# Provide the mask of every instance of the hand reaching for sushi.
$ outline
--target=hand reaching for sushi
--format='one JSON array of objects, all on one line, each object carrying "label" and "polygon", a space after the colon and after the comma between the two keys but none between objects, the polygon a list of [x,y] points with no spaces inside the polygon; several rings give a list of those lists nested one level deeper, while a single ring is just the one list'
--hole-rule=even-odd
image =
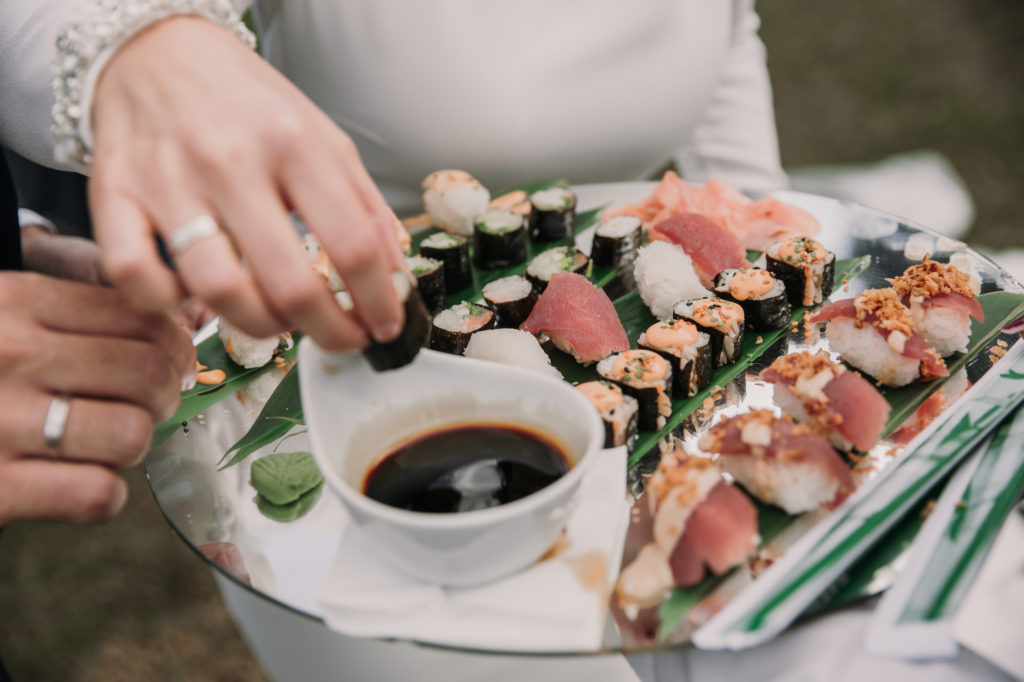
[{"label": "hand reaching for sushi", "polygon": [[147,450],[154,423],[170,418],[177,406],[184,380],[193,381],[196,368],[195,352],[188,335],[167,315],[140,313],[131,307],[125,296],[113,289],[57,279],[34,273],[0,273],[0,424],[0,526],[23,519],[93,521],[109,519],[125,503],[126,487],[114,471],[134,465]]},{"label": "hand reaching for sushi", "polygon": [[[167,310],[187,290],[244,331],[260,338],[297,328],[331,350],[363,348],[371,338],[388,342],[400,333],[403,312],[390,273],[405,266],[394,230],[395,218],[365,170],[352,141],[297,88],[227,32],[207,20],[192,16],[179,16],[157,22],[120,48],[104,69],[95,90],[92,111],[94,158],[88,195],[106,274],[135,304],[147,310]],[[288,212],[296,211],[317,236],[345,283],[355,305],[355,312],[343,312],[324,283],[310,268]],[[199,218],[212,217],[220,229],[200,231],[196,239],[175,240],[176,229]],[[151,235],[158,234],[175,250],[176,273],[164,266]]]}]

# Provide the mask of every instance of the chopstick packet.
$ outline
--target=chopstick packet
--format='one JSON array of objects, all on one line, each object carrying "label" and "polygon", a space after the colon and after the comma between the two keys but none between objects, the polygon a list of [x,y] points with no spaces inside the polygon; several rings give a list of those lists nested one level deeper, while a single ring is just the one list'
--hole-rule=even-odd
[{"label": "chopstick packet", "polygon": [[866,635],[866,648],[870,654],[907,659],[952,658],[960,652],[953,632],[953,617],[993,543],[1000,528],[1024,488],[1024,409],[1019,409],[999,426],[991,438],[963,464],[946,487],[910,549],[909,561],[894,584],[885,594],[874,613]]},{"label": "chopstick packet", "polygon": [[786,628],[855,561],[862,555],[917,502],[974,449],[1024,398],[1024,343],[1017,343],[979,382],[949,409],[947,418],[932,424],[907,445],[899,459],[851,496],[842,506],[807,533],[749,587],[695,632],[691,640],[697,647],[705,649],[744,649],[761,644],[775,637]]}]

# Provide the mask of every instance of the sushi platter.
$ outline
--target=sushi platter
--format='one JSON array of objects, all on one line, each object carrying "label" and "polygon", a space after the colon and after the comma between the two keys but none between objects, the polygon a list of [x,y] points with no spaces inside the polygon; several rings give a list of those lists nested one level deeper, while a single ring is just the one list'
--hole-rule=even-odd
[{"label": "sushi platter", "polygon": [[[765,593],[792,549],[789,564],[815,534],[841,525],[847,514],[897,485],[906,460],[925,447],[941,452],[951,415],[963,413],[1011,362],[1020,363],[1019,335],[1003,329],[1024,314],[1024,287],[967,246],[880,212],[828,198],[788,191],[743,195],[728,187],[692,188],[679,181],[572,186],[546,182],[482,198],[475,180],[434,174],[424,184],[428,228],[413,232],[409,265],[419,292],[405,297],[411,340],[371,351],[376,369],[410,361],[428,337],[433,350],[512,364],[560,378],[583,391],[604,419],[607,446],[627,449],[627,488],[634,500],[622,556],[613,569],[605,634],[593,649],[638,650],[689,643],[704,625]],[[198,342],[200,362],[226,370],[225,382],[185,393],[180,413],[157,431],[147,465],[156,500],[182,539],[227,576],[286,607],[320,618],[317,588],[328,576],[345,511],[309,469],[308,446],[291,341],[273,344],[266,365],[246,369],[233,360],[223,331]],[[804,613],[827,612],[886,589],[888,570],[921,526],[921,515],[967,447],[965,439],[882,527],[779,627]],[[278,495],[274,477],[303,481],[292,497]],[[685,199],[683,209],[666,205],[666,182]],[[284,460],[302,462],[303,472],[288,471]],[[459,201],[446,200],[442,191],[455,188]],[[706,635],[707,647],[726,646]]]}]

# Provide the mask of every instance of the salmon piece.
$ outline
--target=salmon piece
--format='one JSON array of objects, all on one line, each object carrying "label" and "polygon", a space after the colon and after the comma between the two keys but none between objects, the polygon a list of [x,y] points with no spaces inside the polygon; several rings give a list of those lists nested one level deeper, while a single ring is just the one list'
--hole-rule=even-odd
[{"label": "salmon piece", "polygon": [[520,329],[534,334],[543,333],[548,335],[557,348],[572,355],[580,363],[588,365],[616,352],[629,349],[629,340],[615,309],[607,294],[584,277],[576,273],[560,272],[552,276],[549,283]]},{"label": "salmon piece", "polygon": [[680,213],[700,213],[738,239],[746,248],[762,250],[771,243],[792,236],[814,236],[821,230],[818,221],[807,212],[769,197],[753,201],[734,188],[714,178],[701,187],[688,184],[672,171],[667,171],[651,196],[639,202],[611,208],[604,212],[604,219],[623,214],[636,215],[644,221],[645,229],[649,229],[671,216]]},{"label": "salmon piece", "polygon": [[703,285],[708,288],[712,287],[715,276],[723,270],[748,268],[752,265],[746,258],[746,250],[741,242],[731,233],[724,229],[702,214],[696,213],[680,213],[668,217],[651,227],[648,234],[649,239],[666,241],[679,245],[690,257]]}]

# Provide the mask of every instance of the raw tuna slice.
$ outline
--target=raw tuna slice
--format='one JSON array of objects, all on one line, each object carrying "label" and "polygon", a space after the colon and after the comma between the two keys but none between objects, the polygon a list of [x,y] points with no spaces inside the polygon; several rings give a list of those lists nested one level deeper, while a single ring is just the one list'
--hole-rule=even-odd
[{"label": "raw tuna slice", "polygon": [[710,288],[717,274],[726,269],[740,269],[752,267],[746,257],[746,250],[738,239],[704,215],[697,213],[682,213],[670,216],[653,226],[649,232],[649,239],[669,241],[681,246],[691,258],[703,285]]},{"label": "raw tuna slice", "polygon": [[[707,566],[715,575],[719,575],[742,563],[756,551],[758,535],[757,510],[749,498],[736,488],[722,480],[694,510],[687,522],[685,530],[670,558],[677,586],[686,586],[695,584],[704,578],[703,564]],[[676,570],[677,565],[689,563],[692,558],[701,568],[700,574],[694,582],[681,582]]]},{"label": "raw tuna slice", "polygon": [[553,274],[549,283],[520,329],[534,334],[545,333],[559,349],[572,355],[579,362],[586,365],[597,361],[613,353],[629,349],[629,341],[612,302],[603,291],[579,274],[565,272]]},{"label": "raw tuna slice", "polygon": [[824,387],[823,391],[831,408],[836,414],[841,415],[841,420],[835,429],[860,451],[868,451],[881,439],[891,411],[891,406],[873,385],[856,372],[846,370]]}]

